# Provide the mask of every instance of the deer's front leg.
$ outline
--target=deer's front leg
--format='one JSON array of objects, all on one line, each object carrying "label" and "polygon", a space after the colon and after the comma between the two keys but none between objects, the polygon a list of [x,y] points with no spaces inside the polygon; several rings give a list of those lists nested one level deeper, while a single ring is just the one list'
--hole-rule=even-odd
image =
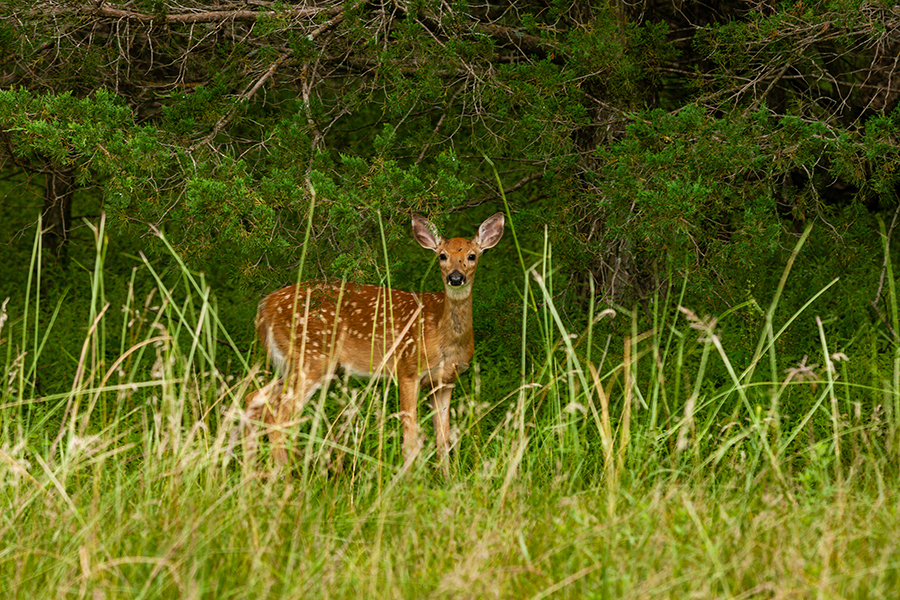
[{"label": "deer's front leg", "polygon": [[431,397],[432,417],[435,434],[437,455],[442,474],[445,478],[449,478],[449,435],[450,431],[449,420],[449,408],[454,384],[442,384],[432,392]]},{"label": "deer's front leg", "polygon": [[408,467],[419,453],[421,446],[418,433],[417,412],[419,389],[419,383],[417,377],[401,377],[398,382],[400,406],[400,414],[403,432],[404,465]]}]

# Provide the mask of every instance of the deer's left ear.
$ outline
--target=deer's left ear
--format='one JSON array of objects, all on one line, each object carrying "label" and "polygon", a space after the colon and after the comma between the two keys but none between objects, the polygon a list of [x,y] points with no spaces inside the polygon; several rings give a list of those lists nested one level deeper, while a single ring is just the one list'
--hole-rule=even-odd
[{"label": "deer's left ear", "polygon": [[482,223],[473,241],[483,250],[494,247],[498,243],[502,236],[504,228],[505,218],[503,213],[499,212],[490,217]]}]

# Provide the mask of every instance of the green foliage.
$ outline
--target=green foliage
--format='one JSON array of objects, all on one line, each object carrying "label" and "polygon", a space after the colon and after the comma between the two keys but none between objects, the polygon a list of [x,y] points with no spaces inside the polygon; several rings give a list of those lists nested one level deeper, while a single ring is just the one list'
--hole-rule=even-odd
[{"label": "green foliage", "polygon": [[216,110],[222,104],[226,89],[223,85],[213,86],[199,86],[189,94],[183,92],[172,94],[168,103],[161,108],[163,121],[163,128],[184,143],[193,135],[203,127],[212,127],[219,117]]},{"label": "green foliage", "polygon": [[[13,136],[13,149],[17,157],[30,160],[37,155],[45,155],[57,164],[77,167],[82,178],[87,178],[87,171],[96,170],[102,176],[107,176],[116,170],[116,164],[122,157],[137,160],[137,155],[148,149],[147,136],[152,135],[149,130],[136,129],[135,135],[120,136],[117,126],[131,122],[131,110],[108,92],[102,89],[91,99],[77,99],[70,93],[34,95],[23,89],[0,90],[0,119],[7,124],[5,131]],[[152,157],[141,157],[144,161]]]},{"label": "green foliage", "polygon": [[636,115],[621,143],[598,149],[597,156],[601,168],[595,175],[597,208],[603,211],[610,240],[631,238],[636,254],[649,258],[666,257],[679,272],[718,275],[726,266],[744,269],[771,257],[777,246],[779,225],[774,209],[774,190],[765,164],[748,138],[764,135],[757,119],[710,119],[697,106],[674,113],[654,111]]},{"label": "green foliage", "polygon": [[[582,208],[603,221],[606,244],[586,248],[587,253],[602,253],[591,261],[601,261],[603,252],[626,239],[629,256],[645,271],[690,273],[699,294],[715,293],[731,304],[772,290],[775,280],[766,274],[767,266],[780,259],[784,232],[812,218],[842,226],[818,229],[814,239],[824,236],[825,247],[817,249],[816,257],[800,258],[802,267],[818,274],[810,282],[822,286],[838,274],[853,279],[867,268],[849,256],[878,252],[879,241],[870,234],[874,223],[864,206],[894,204],[898,181],[895,169],[898,147],[891,137],[893,116],[873,120],[866,130],[840,129],[790,116],[775,121],[764,108],[754,113],[732,113],[723,118],[713,118],[696,105],[675,112],[649,111],[635,113],[621,141],[597,148],[598,169],[588,178],[593,197]],[[835,181],[845,181],[857,190],[837,203],[822,192]],[[864,288],[846,285],[854,303],[866,302]],[[833,262],[820,263],[823,255]]]}]

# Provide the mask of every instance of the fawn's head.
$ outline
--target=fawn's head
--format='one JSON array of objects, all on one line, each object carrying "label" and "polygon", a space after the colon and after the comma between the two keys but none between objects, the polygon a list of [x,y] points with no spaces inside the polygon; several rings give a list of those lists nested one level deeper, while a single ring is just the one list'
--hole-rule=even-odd
[{"label": "fawn's head", "polygon": [[483,251],[496,245],[502,237],[504,225],[504,213],[496,213],[481,224],[474,239],[458,238],[445,239],[439,235],[435,226],[422,216],[413,214],[412,223],[413,235],[420,245],[438,254],[442,277],[447,295],[457,298],[465,298],[470,294],[478,259]]}]

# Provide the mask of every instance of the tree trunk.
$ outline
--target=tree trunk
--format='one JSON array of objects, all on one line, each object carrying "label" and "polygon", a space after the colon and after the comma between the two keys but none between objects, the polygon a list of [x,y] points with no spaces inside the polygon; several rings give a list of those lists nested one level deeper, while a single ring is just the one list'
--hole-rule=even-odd
[{"label": "tree trunk", "polygon": [[58,169],[54,167],[51,171],[46,174],[46,184],[42,220],[43,225],[42,236],[42,243],[45,250],[57,260],[60,264],[65,265],[68,261],[68,238],[71,225],[71,209],[74,192],[74,175],[72,169]]}]

